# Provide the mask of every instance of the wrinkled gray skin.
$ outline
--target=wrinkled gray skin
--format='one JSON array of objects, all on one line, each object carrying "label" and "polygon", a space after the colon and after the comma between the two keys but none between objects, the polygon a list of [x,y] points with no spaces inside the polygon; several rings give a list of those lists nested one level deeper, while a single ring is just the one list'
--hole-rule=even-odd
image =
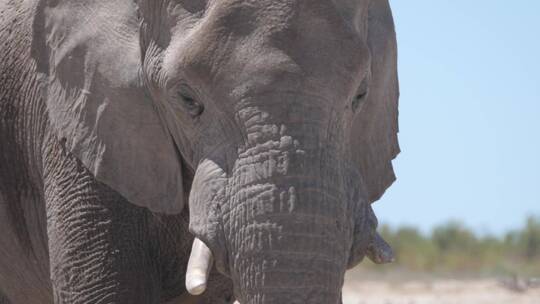
[{"label": "wrinkled gray skin", "polygon": [[[391,160],[397,155],[397,85],[395,33],[387,0],[38,0],[17,1],[1,0],[0,5],[0,290],[11,303],[165,303],[228,303],[235,297],[242,303],[339,303],[344,272],[367,256],[380,263],[390,259],[387,245],[375,234],[376,219],[370,207],[394,180]],[[193,234],[209,246],[217,264],[205,295],[198,298],[188,297],[183,285]]]}]

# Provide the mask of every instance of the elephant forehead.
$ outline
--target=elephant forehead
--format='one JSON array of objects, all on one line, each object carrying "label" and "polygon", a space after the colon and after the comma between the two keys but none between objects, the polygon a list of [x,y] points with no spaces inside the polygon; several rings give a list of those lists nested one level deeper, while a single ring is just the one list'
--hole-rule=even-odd
[{"label": "elephant forehead", "polygon": [[225,0],[213,2],[208,8],[206,18],[215,28],[223,34],[234,34],[238,36],[254,35],[266,37],[295,29],[313,26],[318,27],[318,24],[326,24],[331,30],[326,34],[335,34],[346,27],[350,29],[355,27],[355,18],[361,18],[367,8],[366,1],[357,1],[339,0],[327,1],[305,0]]},{"label": "elephant forehead", "polygon": [[228,0],[230,1],[217,2],[210,8],[211,16],[219,26],[235,31],[239,34],[247,34],[253,31],[262,32],[262,31],[271,32],[279,31],[289,27],[298,10],[298,1],[294,0],[281,1],[265,0]]},{"label": "elephant forehead", "polygon": [[364,75],[369,65],[369,52],[362,36],[341,12],[345,6],[339,6],[333,1],[312,1],[306,0],[270,1],[260,0],[254,1],[227,0],[212,2],[206,13],[197,26],[190,30],[188,35],[174,35],[163,64],[169,78],[181,78],[180,73],[192,79],[197,79],[217,90],[222,89],[225,95],[235,94],[236,99],[254,88],[263,90],[269,87],[292,87],[320,91],[325,87],[346,91]]},{"label": "elephant forehead", "polygon": [[312,9],[317,10],[323,14],[332,13],[336,11],[344,15],[346,14],[345,9],[349,12],[355,12],[367,9],[368,5],[374,0],[330,0],[326,1],[312,0],[222,0],[211,3],[208,9],[213,9],[218,10],[224,13],[229,13],[240,10],[245,9],[245,12],[251,12],[265,16],[275,21],[280,19],[286,20],[291,18],[301,10]]}]

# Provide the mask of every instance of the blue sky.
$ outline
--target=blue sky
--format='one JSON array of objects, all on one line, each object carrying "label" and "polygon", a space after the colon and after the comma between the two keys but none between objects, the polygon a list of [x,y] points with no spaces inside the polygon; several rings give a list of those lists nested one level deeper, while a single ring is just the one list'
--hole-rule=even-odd
[{"label": "blue sky", "polygon": [[479,232],[500,234],[510,229],[519,228],[528,214],[540,214],[540,1],[534,0],[507,1],[499,0],[391,0],[398,36],[401,95],[400,104],[400,140],[402,152],[394,163],[398,180],[374,206],[380,221],[394,225],[409,224],[417,226],[425,231],[436,225],[451,219],[458,220]]}]

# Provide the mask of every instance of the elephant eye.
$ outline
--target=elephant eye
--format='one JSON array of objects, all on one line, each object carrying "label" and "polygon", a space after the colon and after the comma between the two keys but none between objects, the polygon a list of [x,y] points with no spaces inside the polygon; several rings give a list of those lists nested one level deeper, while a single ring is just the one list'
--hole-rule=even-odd
[{"label": "elephant eye", "polygon": [[204,105],[201,103],[194,97],[195,95],[188,87],[184,86],[181,86],[178,92],[178,96],[183,106],[190,115],[194,118],[199,116],[203,113],[204,109]]},{"label": "elephant eye", "polygon": [[185,10],[189,12],[194,14],[199,13],[205,10],[207,4],[207,0],[181,0],[181,4]]},{"label": "elephant eye", "polygon": [[364,104],[368,94],[368,89],[367,80],[364,80],[360,86],[358,91],[352,101],[351,106],[353,112],[357,112],[360,111],[363,105]]}]

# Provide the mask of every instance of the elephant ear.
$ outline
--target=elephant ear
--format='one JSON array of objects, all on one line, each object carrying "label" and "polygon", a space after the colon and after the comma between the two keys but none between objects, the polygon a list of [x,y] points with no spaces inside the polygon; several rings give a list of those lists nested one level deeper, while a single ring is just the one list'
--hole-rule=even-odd
[{"label": "elephant ear", "polygon": [[134,2],[129,0],[41,0],[38,5],[33,28],[32,53],[42,80],[42,91],[52,132],[69,152],[80,160],[83,165],[100,181],[119,193],[130,202],[156,212],[179,213],[182,209],[185,201],[182,178],[182,165],[178,151],[165,126],[159,118],[153,103],[146,93],[140,75],[141,59],[139,41],[139,22]]},{"label": "elephant ear", "polygon": [[367,41],[370,50],[372,62],[371,67],[371,80],[368,94],[360,111],[353,122],[352,136],[353,157],[363,178],[369,201],[373,202],[379,199],[385,191],[395,180],[392,162],[399,152],[399,147],[397,135],[398,131],[398,102],[399,94],[397,70],[397,45],[392,14],[387,0],[372,0],[369,9]]}]

